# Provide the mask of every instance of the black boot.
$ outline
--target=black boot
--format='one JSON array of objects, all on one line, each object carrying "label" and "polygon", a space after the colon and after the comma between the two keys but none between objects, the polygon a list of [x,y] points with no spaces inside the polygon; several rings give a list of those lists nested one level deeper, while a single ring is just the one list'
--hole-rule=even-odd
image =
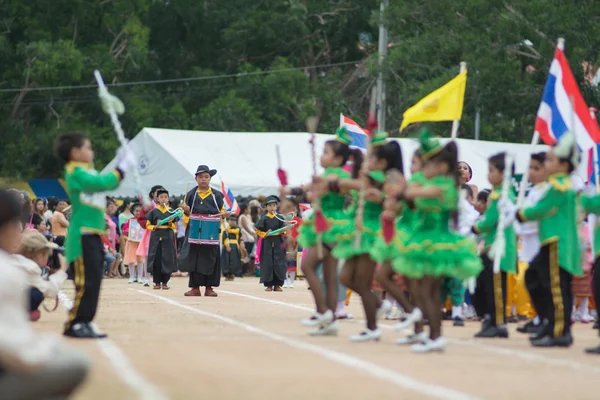
[{"label": "black boot", "polygon": [[588,354],[599,354],[600,356],[600,346],[597,347],[585,349],[585,352]]},{"label": "black boot", "polygon": [[498,326],[489,326],[486,328],[474,335],[474,337],[479,338],[508,338],[509,336],[506,326],[496,327]]},{"label": "black boot", "polygon": [[97,337],[88,324],[82,323],[76,323],[65,330],[63,334],[65,336],[73,338],[88,339],[96,339]]}]

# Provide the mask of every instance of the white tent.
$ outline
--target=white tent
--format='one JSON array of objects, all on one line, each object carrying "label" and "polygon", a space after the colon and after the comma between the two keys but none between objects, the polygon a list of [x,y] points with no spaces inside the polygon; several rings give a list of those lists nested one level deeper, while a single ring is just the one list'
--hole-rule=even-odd
[{"label": "white tent", "polygon": [[[194,175],[198,165],[204,164],[219,171],[211,183],[219,190],[222,179],[235,195],[252,196],[274,194],[278,192],[279,182],[276,174],[277,166],[276,147],[279,146],[283,168],[287,171],[291,186],[310,182],[312,173],[311,148],[309,144],[310,133],[264,133],[191,131],[164,129],[145,128],[129,143],[139,159],[139,170],[142,180],[142,192],[147,193],[152,186],[158,184],[164,185],[172,195],[182,195],[186,189],[195,186]],[[458,139],[459,149],[459,159],[467,162],[473,169],[473,183],[481,189],[489,187],[487,180],[487,159],[492,155],[501,151],[511,152],[515,156],[517,173],[523,173],[527,165],[530,146],[525,144],[479,141]],[[401,145],[403,151],[405,170],[409,172],[411,155],[418,146],[415,139],[396,139]],[[129,173],[119,188],[111,193],[116,196],[133,196],[135,192],[134,178]],[[316,148],[318,158],[325,142],[332,139],[333,135],[317,135]],[[106,166],[105,171],[115,167],[117,161],[113,160]],[[538,146],[540,151],[546,146]]]}]

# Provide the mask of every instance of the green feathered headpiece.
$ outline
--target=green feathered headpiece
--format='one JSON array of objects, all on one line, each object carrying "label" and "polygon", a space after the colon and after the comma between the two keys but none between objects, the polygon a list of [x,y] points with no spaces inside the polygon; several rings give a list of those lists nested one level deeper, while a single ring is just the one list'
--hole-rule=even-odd
[{"label": "green feathered headpiece", "polygon": [[432,139],[430,134],[427,130],[423,129],[421,132],[421,136],[419,140],[420,144],[420,151],[423,161],[426,161],[432,157],[436,155],[441,151],[443,147],[437,139]]},{"label": "green feathered headpiece", "polygon": [[352,137],[351,136],[345,127],[339,127],[336,131],[336,139],[337,141],[346,145],[350,145],[352,141]]},{"label": "green feathered headpiece", "polygon": [[368,173],[369,178],[376,182],[383,184],[385,181],[385,174],[384,172],[379,170],[375,170]]},{"label": "green feathered headpiece", "polygon": [[388,133],[384,131],[376,131],[371,139],[371,145],[374,147],[385,145],[387,141],[388,135]]},{"label": "green feathered headpiece", "polygon": [[579,149],[577,145],[575,136],[572,132],[568,132],[560,137],[559,141],[553,148],[554,153],[560,158],[569,161],[572,165],[575,170],[580,162],[580,154]]}]

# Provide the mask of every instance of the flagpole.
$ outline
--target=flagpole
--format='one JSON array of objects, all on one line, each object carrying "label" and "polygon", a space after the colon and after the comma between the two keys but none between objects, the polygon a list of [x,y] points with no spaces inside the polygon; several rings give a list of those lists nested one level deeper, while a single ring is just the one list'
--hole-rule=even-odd
[{"label": "flagpole", "polygon": [[[598,164],[599,159],[598,152],[598,144],[594,143],[593,150],[593,161],[595,178],[595,182],[596,192],[600,192],[600,184],[599,173],[600,168]],[[595,113],[596,109],[594,107],[590,107],[589,110],[591,118],[595,121],[597,121],[596,115]]]},{"label": "flagpole", "polygon": [[[460,120],[454,120],[453,123],[452,128],[451,139],[453,140],[457,138],[458,130],[460,124]],[[460,63],[460,73],[462,73],[466,71],[467,67],[467,63],[463,61],[463,62]]]}]

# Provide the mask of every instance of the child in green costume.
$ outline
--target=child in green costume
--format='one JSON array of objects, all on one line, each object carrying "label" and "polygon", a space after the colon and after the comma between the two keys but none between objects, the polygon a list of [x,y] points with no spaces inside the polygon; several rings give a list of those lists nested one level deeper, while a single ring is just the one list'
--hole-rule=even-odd
[{"label": "child in green costume", "polygon": [[[504,231],[506,242],[505,252],[501,262],[501,273],[495,274],[493,270],[494,258],[488,253],[496,238],[500,212],[498,206],[498,201],[501,196],[505,167],[505,153],[500,153],[490,157],[488,167],[488,179],[493,188],[489,196],[488,207],[485,213],[473,227],[473,232],[481,235],[484,241],[484,250],[480,255],[485,269],[478,275],[475,295],[484,307],[484,318],[481,330],[474,336],[482,338],[508,338],[508,331],[506,326],[505,309],[507,286],[507,273],[516,273],[517,267],[517,238],[512,225],[506,225]],[[509,197],[514,201],[515,195],[509,190]]]},{"label": "child in green costume", "polygon": [[[400,211],[396,226],[395,238],[389,244],[385,243],[382,230],[380,233],[376,243],[371,252],[371,257],[382,265],[376,274],[376,278],[381,284],[386,292],[399,303],[407,314],[407,318],[397,324],[393,329],[398,330],[403,330],[414,324],[414,333],[406,337],[400,337],[395,344],[411,344],[418,343],[426,339],[427,335],[424,331],[422,320],[414,321],[411,317],[416,307],[417,281],[409,277],[404,277],[405,283],[412,298],[407,298],[402,290],[393,279],[395,272],[392,266],[392,262],[398,255],[399,249],[410,237],[413,227],[419,216],[412,203],[404,202],[399,203],[393,198],[394,180],[390,176],[384,188],[388,197],[384,203],[384,214],[389,212],[393,213]],[[426,181],[422,171],[423,161],[418,150],[413,154],[411,165],[411,177],[409,181],[409,187],[419,187]]]},{"label": "child in green costume", "polygon": [[[370,251],[375,243],[380,227],[380,217],[383,207],[384,196],[381,190],[385,177],[385,172],[392,169],[403,172],[402,155],[398,142],[387,142],[387,133],[378,131],[371,140],[373,150],[368,161],[369,173],[362,178],[367,180],[363,220],[357,225],[354,213],[349,213],[337,236],[338,242],[333,251],[334,258],[346,260],[340,275],[341,282],[347,287],[361,296],[367,320],[367,329],[357,335],[350,336],[352,341],[361,341],[378,340],[382,333],[377,327],[376,318],[388,312],[391,308],[391,303],[387,301],[380,302],[371,290],[371,286],[376,262],[370,257]],[[341,180],[330,186],[334,189],[347,191],[360,189],[364,183],[359,179]],[[360,246],[355,247],[355,234],[357,230],[361,232]]]},{"label": "child in green costume", "polygon": [[421,320],[424,316],[428,318],[430,326],[429,337],[424,338],[423,342],[412,346],[413,352],[443,351],[447,342],[441,335],[442,314],[440,305],[441,283],[443,277],[456,277],[462,279],[477,275],[482,268],[481,262],[476,253],[476,245],[473,240],[462,236],[450,228],[458,209],[459,196],[457,182],[457,148],[455,142],[450,142],[444,147],[436,140],[430,139],[428,132],[424,131],[420,140],[422,157],[424,161],[423,174],[426,179],[420,187],[400,185],[394,197],[398,200],[413,203],[419,215],[413,226],[412,233],[406,241],[398,243],[398,255],[393,262],[393,267],[396,272],[415,280],[415,291],[418,307],[413,312],[410,319],[414,322]]},{"label": "child in green costume", "polygon": [[572,186],[570,175],[579,165],[579,152],[573,133],[567,133],[560,138],[559,142],[546,154],[545,167],[548,174],[548,189],[543,196],[536,204],[519,210],[509,201],[504,199],[499,203],[509,223],[516,218],[520,222],[539,220],[539,237],[541,244],[539,252],[530,264],[525,277],[526,285],[531,297],[537,299],[536,310],[543,324],[537,333],[530,337],[531,344],[535,347],[568,347],[574,342],[570,330],[573,299],[571,281],[573,275],[582,275],[577,224],[577,195]]},{"label": "child in green costume", "polygon": [[[320,162],[325,171],[321,178],[315,178],[315,183],[307,188],[314,195],[319,196],[321,210],[329,225],[329,229],[319,236],[322,242],[324,259],[320,260],[317,249],[319,237],[315,229],[315,216],[314,212],[300,227],[297,241],[302,248],[308,249],[301,266],[315,300],[316,311],[311,318],[303,321],[303,325],[316,328],[308,332],[312,335],[337,335],[338,326],[335,320],[335,313],[338,301],[337,286],[337,261],[332,254],[332,250],[337,240],[337,232],[342,222],[346,220],[347,216],[344,210],[346,196],[338,191],[327,191],[319,195],[312,189],[316,182],[327,185],[340,179],[350,179],[353,175],[342,168],[352,154],[354,162],[353,171],[356,177],[362,163],[362,153],[358,150],[351,150],[349,146],[352,139],[344,127],[337,130],[337,139],[326,142]],[[323,275],[327,291],[326,298],[316,270],[317,265],[323,262]],[[282,195],[301,195],[305,190],[301,188],[282,188]]]},{"label": "child in green costume", "polygon": [[64,335],[77,338],[101,338],[107,336],[96,330],[92,322],[97,308],[104,263],[104,247],[100,236],[105,233],[105,218],[106,196],[103,192],[117,188],[126,173],[137,165],[137,160],[132,151],[124,147],[117,153],[117,168],[105,174],[100,174],[93,168],[94,154],[89,137],[82,133],[75,132],[62,135],[56,139],[56,153],[66,163],[65,170],[66,189],[72,206],[72,214],[65,245],[65,257],[73,269],[76,292],[74,304],[65,327]]}]

